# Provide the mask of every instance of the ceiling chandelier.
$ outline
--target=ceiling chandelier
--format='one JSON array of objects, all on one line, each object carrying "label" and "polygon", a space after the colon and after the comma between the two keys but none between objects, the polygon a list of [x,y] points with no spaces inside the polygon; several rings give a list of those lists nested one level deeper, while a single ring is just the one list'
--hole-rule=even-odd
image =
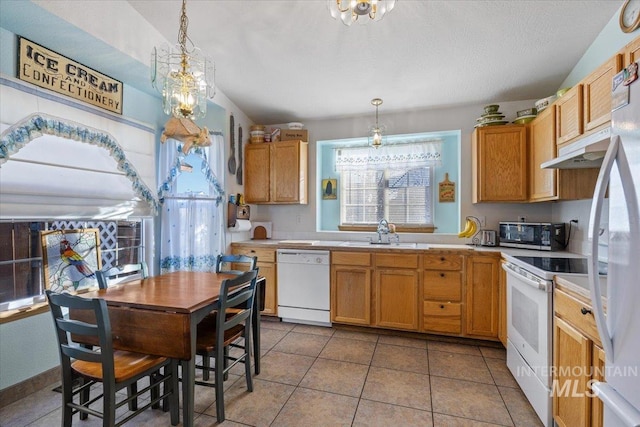
[{"label": "ceiling chandelier", "polygon": [[173,47],[166,45],[158,49],[154,48],[152,52],[151,63],[151,78],[152,84],[162,95],[164,112],[177,118],[199,119],[205,116],[207,109],[207,98],[211,98],[215,95],[214,76],[214,65],[212,59],[203,55],[199,48],[195,47],[187,35],[188,19],[186,13],[186,0],[183,0],[178,37],[178,44]]},{"label": "ceiling chandelier", "polygon": [[383,139],[385,138],[385,133],[386,129],[384,125],[379,125],[378,120],[378,108],[383,102],[383,100],[379,98],[374,98],[370,103],[376,107],[375,125],[370,129],[369,144],[375,148],[379,148],[383,143]]},{"label": "ceiling chandelier", "polygon": [[[327,0],[331,16],[335,19],[340,19],[345,25],[349,26],[355,22],[366,24],[369,20],[376,21],[382,20],[386,13],[390,12],[395,6],[396,0]],[[370,19],[364,19],[368,17]]]}]

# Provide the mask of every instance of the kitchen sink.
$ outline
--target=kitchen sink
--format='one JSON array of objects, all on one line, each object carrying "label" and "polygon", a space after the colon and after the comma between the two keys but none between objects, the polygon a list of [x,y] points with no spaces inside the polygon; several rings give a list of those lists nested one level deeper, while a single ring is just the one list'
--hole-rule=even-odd
[{"label": "kitchen sink", "polygon": [[385,244],[371,243],[367,241],[346,241],[340,244],[340,246],[356,247],[365,248],[387,248],[391,249],[396,248],[416,248],[416,243],[407,243],[401,242],[397,243],[393,242],[389,244]]}]

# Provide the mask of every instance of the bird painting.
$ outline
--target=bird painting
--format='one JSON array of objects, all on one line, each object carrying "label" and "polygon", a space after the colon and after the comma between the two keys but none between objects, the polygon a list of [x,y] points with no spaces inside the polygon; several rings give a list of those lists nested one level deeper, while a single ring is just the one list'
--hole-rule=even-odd
[{"label": "bird painting", "polygon": [[95,274],[81,255],[73,250],[68,240],[65,239],[60,242],[60,254],[62,261],[68,265],[68,269],[67,273],[74,284],[74,289],[78,287],[80,281],[86,278],[94,278]]}]

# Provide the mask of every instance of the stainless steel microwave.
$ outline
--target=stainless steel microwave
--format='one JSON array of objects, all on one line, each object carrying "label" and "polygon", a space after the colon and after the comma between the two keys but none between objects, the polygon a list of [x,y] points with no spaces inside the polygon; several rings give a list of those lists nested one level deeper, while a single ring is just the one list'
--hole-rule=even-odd
[{"label": "stainless steel microwave", "polygon": [[499,222],[499,235],[500,245],[510,247],[550,251],[562,250],[566,247],[565,235],[566,229],[564,223],[536,223],[514,222]]}]

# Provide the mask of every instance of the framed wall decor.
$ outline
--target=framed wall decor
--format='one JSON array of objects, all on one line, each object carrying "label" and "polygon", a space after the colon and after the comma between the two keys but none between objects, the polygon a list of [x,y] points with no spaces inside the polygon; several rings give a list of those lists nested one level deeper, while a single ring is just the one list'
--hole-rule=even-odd
[{"label": "framed wall decor", "polygon": [[97,287],[97,280],[94,272],[101,269],[101,263],[99,229],[90,228],[88,229],[55,230],[41,231],[41,241],[43,252],[43,272],[45,288],[57,292],[68,292],[75,293],[85,291],[91,288]]},{"label": "framed wall decor", "polygon": [[322,187],[322,200],[333,200],[337,199],[337,179],[333,179],[329,178],[330,179],[323,179],[321,189]]}]

